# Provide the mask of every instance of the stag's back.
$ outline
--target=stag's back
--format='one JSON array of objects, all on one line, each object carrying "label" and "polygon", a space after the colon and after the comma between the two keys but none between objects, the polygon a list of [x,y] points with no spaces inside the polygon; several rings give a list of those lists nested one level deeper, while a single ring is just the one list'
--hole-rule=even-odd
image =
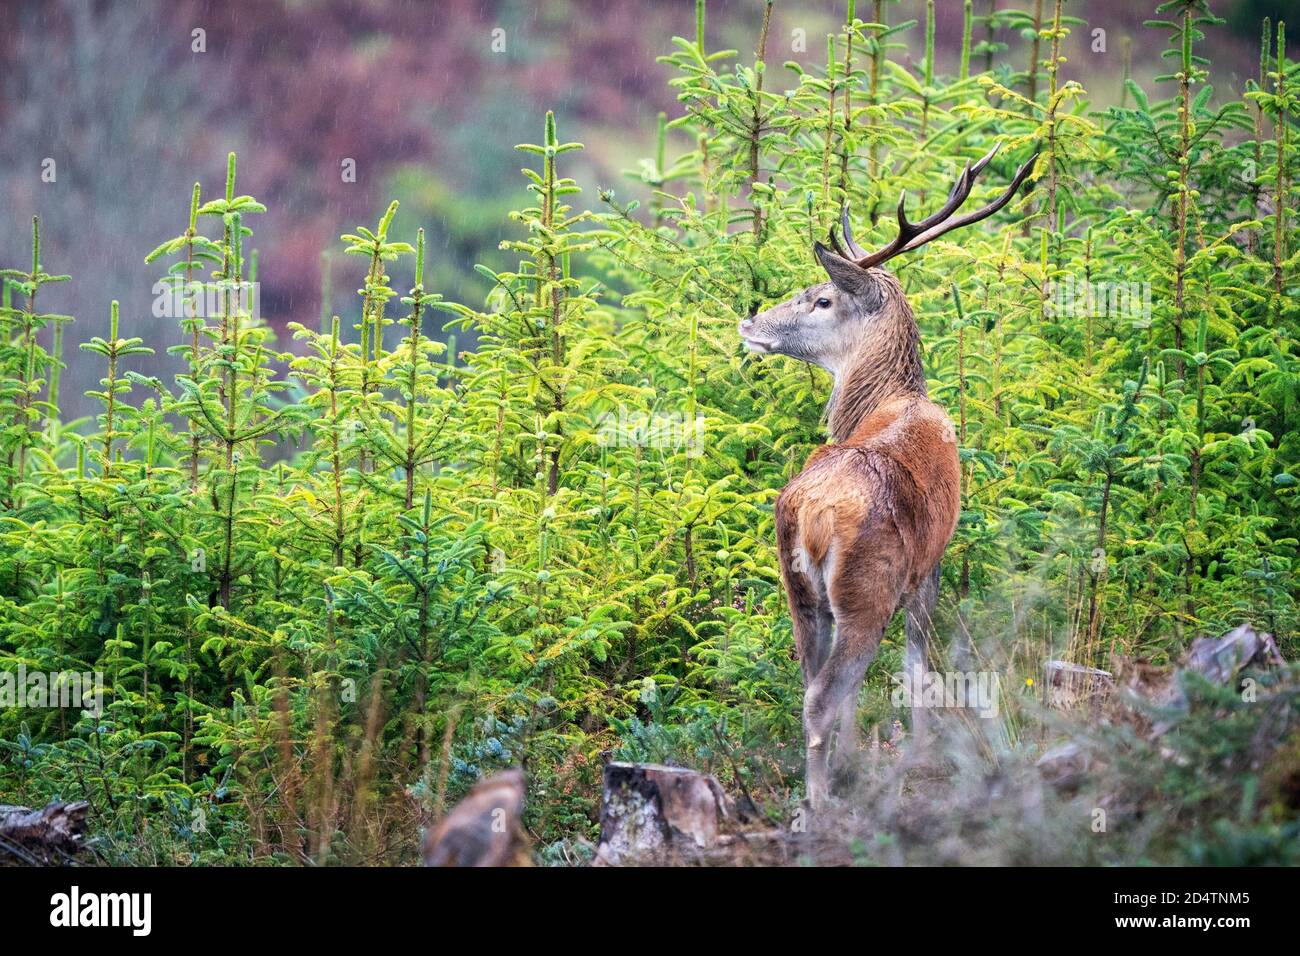
[{"label": "stag's back", "polygon": [[852,578],[883,573],[887,579],[877,582],[888,589],[913,590],[939,560],[956,526],[959,509],[959,468],[952,425],[945,413],[925,396],[909,395],[890,400],[871,412],[845,441],[818,449],[777,499],[778,542],[785,566],[788,551],[790,570],[814,578],[817,590],[827,593],[838,575],[847,570]]}]

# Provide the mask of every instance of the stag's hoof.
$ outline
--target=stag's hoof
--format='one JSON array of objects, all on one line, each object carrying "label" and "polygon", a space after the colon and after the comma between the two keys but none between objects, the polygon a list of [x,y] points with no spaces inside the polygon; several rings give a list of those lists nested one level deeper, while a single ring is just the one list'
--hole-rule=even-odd
[{"label": "stag's hoof", "polygon": [[799,801],[798,810],[803,819],[814,820],[820,818],[826,818],[842,810],[846,802],[841,798],[831,793],[819,794],[814,792]]},{"label": "stag's hoof", "polygon": [[838,763],[833,769],[831,785],[832,792],[844,793],[853,790],[862,777],[862,769],[859,761],[846,759]]}]

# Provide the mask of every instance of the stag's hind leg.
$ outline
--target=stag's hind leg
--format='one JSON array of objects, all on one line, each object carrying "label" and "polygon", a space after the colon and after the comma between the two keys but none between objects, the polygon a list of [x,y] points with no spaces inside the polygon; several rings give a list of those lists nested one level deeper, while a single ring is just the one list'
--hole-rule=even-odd
[{"label": "stag's hind leg", "polygon": [[[805,692],[803,719],[807,757],[806,781],[807,799],[814,809],[824,805],[829,794],[829,752],[832,734],[837,720],[842,722],[846,713],[855,720],[854,706],[867,669],[874,658],[893,608],[888,613],[862,614],[851,620],[840,617],[836,620],[834,641],[829,656]],[[839,746],[846,746],[842,738]]]},{"label": "stag's hind leg", "polygon": [[930,668],[929,653],[934,631],[933,615],[938,595],[940,570],[938,564],[916,589],[904,597],[906,645],[904,685],[908,690],[907,698],[910,702],[913,736],[919,743],[930,732],[931,716],[925,707],[923,698],[924,678]]},{"label": "stag's hind leg", "polygon": [[834,631],[834,621],[829,608],[820,606],[803,606],[796,608],[792,606],[791,611],[796,646],[803,674],[805,690],[810,686],[816,675],[823,667],[832,647]]},{"label": "stag's hind leg", "polygon": [[798,526],[777,507],[778,552],[780,567],[792,621],[796,649],[801,665],[806,689],[823,666],[831,647],[834,623],[821,574],[820,567],[811,566],[801,547],[796,544]]}]

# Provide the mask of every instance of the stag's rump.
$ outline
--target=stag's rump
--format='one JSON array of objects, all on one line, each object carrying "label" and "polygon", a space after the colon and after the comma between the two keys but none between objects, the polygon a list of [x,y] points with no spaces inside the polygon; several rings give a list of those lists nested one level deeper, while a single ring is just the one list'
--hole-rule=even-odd
[{"label": "stag's rump", "polygon": [[940,408],[924,398],[893,404],[868,417],[846,442],[818,449],[777,498],[775,511],[783,574],[792,599],[827,608],[838,618],[862,608],[896,607],[899,597],[916,589],[938,562],[956,526],[959,507],[959,467],[950,422]]}]

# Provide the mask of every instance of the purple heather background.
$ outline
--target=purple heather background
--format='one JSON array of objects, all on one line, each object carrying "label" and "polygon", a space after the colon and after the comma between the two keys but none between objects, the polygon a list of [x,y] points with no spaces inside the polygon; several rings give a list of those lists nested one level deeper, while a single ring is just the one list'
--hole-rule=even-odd
[{"label": "purple heather background", "polygon": [[[262,314],[279,329],[291,320],[315,324],[321,312],[321,251],[329,248],[333,311],[350,314],[363,265],[339,254],[338,234],[375,221],[390,198],[402,200],[395,233],[406,239],[422,224],[430,236],[431,288],[476,303],[487,290],[472,264],[508,265],[496,244],[514,230],[505,213],[526,200],[517,143],[540,139],[543,111],[555,109],[562,138],[587,145],[567,169],[588,192],[577,201],[595,206],[595,186],[612,186],[623,196],[639,191],[626,172],[651,151],[655,114],[679,115],[667,68],[655,62],[673,36],[694,34],[693,0],[555,0],[534,3],[481,0],[284,0],[280,2],[84,2],[77,0],[3,0],[0,4],[0,265],[27,267],[32,214],[43,220],[43,263],[51,272],[71,272],[74,281],[42,292],[42,308],[76,315],[65,350],[64,406],[74,416],[92,408],[81,395],[100,375],[73,344],[106,332],[110,298],[122,300],[124,334],[142,336],[160,352],[147,372],[170,374],[165,348],[179,340],[173,321],[151,316],[152,286],[163,269],[142,262],[146,252],[184,229],[191,184],[200,180],[208,199],[220,193],[227,151],[239,152],[238,192],[255,194],[270,210],[250,219],[259,252]],[[1087,21],[1068,38],[1063,77],[1081,80],[1098,108],[1119,96],[1121,37],[1133,36],[1133,76],[1149,90],[1165,37],[1140,23],[1154,14],[1155,0],[1074,0],[1066,11]],[[1220,0],[1212,8],[1230,21],[1203,45],[1228,93],[1238,93],[1255,68],[1258,19],[1284,14],[1284,1]],[[813,67],[824,57],[824,37],[843,21],[844,0],[777,0],[768,61],[796,60]],[[732,47],[752,56],[762,0],[710,0],[709,47]],[[938,0],[936,32],[940,72],[955,72],[962,19],[961,0]],[[888,5],[890,23],[923,16],[923,0]],[[1011,48],[1001,56],[1020,66],[1029,56],[1022,37],[999,35]],[[1087,45],[1092,27],[1107,29],[1107,54],[1092,54]],[[42,182],[40,165],[47,156],[57,162],[57,182]],[[806,30],[808,53],[791,51],[794,29]],[[357,182],[342,182],[342,159],[356,160]],[[206,30],[206,53],[191,51],[193,29]],[[918,56],[923,33],[918,27],[902,38]],[[492,52],[495,28],[505,30],[506,52]]]}]

